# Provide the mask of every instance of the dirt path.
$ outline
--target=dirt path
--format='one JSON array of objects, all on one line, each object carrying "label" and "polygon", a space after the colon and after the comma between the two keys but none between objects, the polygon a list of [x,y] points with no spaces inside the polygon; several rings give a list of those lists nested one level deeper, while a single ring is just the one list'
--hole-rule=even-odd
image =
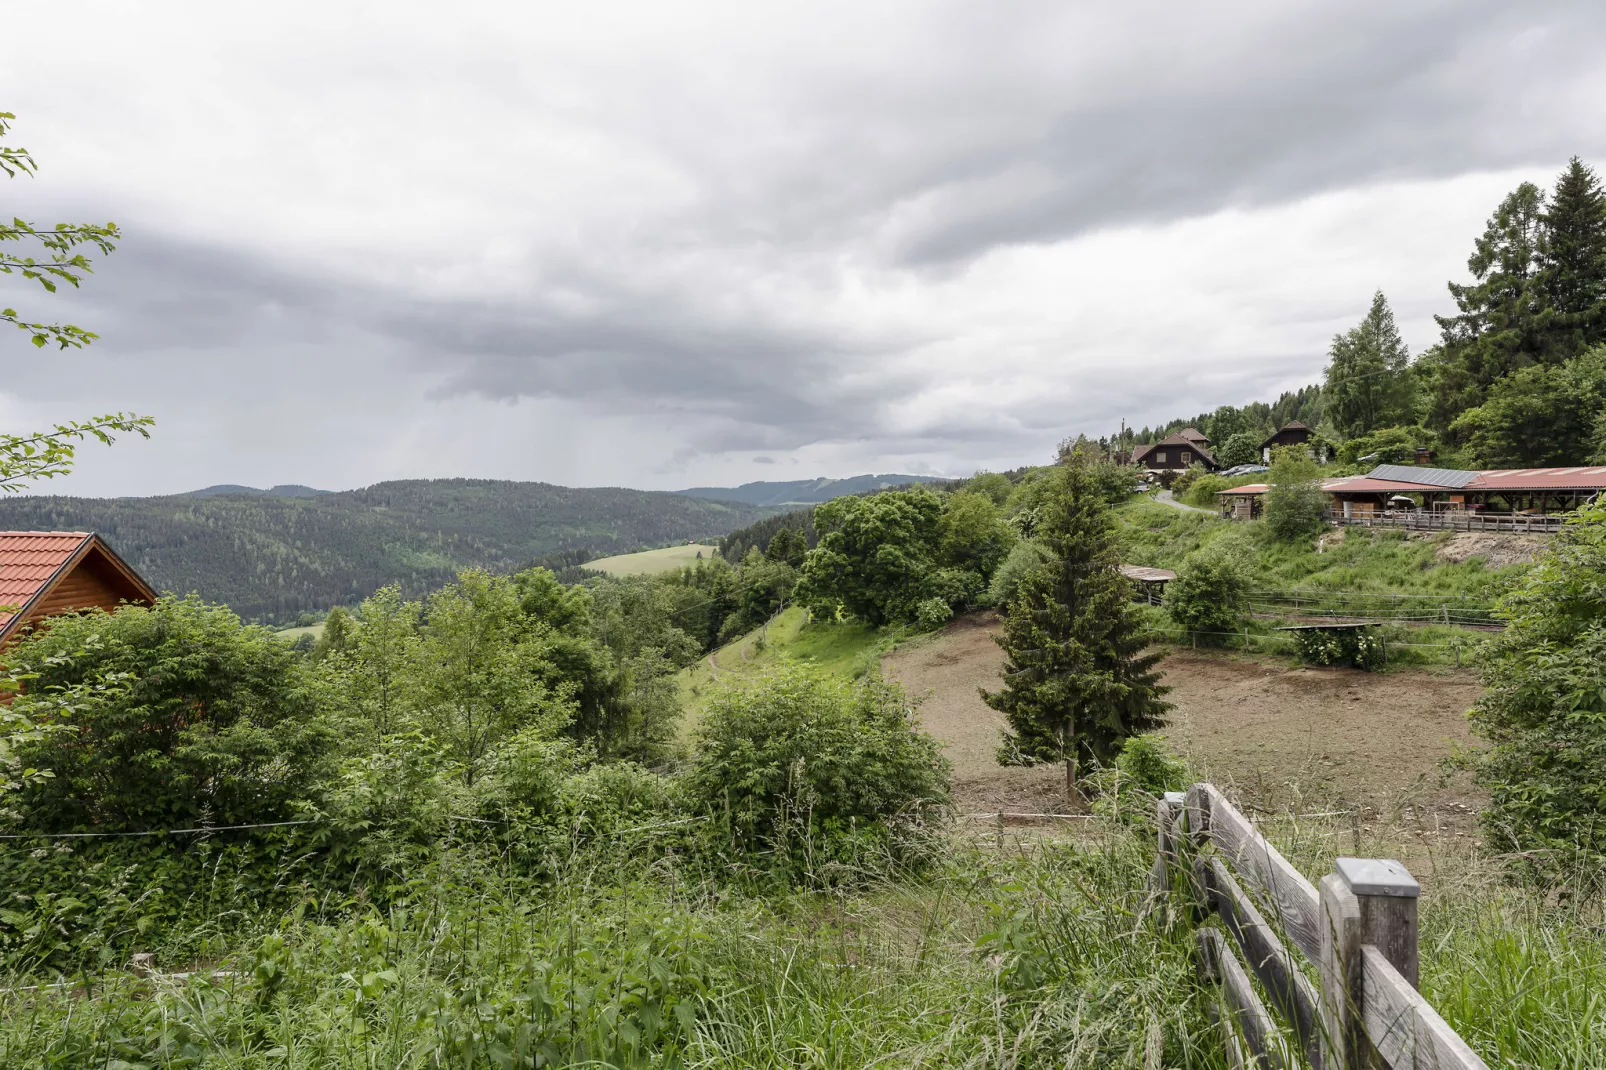
[{"label": "dirt path", "polygon": [[[1479,796],[1460,778],[1441,783],[1439,764],[1455,745],[1471,740],[1463,714],[1481,690],[1472,674],[1411,671],[1372,674],[1343,669],[1292,668],[1278,660],[1181,651],[1168,656],[1163,666],[1175,708],[1166,737],[1205,777],[1235,789],[1248,804],[1274,809],[1353,808],[1459,833],[1468,832]],[[979,687],[996,688],[1003,655],[992,639],[998,620],[991,614],[959,619],[932,640],[894,652],[883,664],[887,673],[917,695],[926,695],[920,714],[928,730],[947,742],[959,805],[966,811],[1036,810],[1061,804],[1061,770],[1002,768],[993,760],[1003,719],[980,700]]]}]

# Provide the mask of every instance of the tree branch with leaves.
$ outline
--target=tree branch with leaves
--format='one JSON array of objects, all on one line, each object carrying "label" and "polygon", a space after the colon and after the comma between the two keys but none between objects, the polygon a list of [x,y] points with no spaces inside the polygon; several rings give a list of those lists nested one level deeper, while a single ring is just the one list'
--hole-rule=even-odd
[{"label": "tree branch with leaves", "polygon": [[[16,217],[9,224],[0,222],[0,273],[36,282],[48,293],[56,293],[62,283],[77,289],[94,269],[87,253],[110,254],[121,235],[115,223],[58,224],[42,227]],[[77,445],[92,438],[110,446],[118,433],[135,433],[148,438],[153,418],[120,412],[56,425],[50,430],[21,434],[0,433],[0,491],[13,492],[34,481],[62,476],[72,471]],[[0,319],[29,334],[33,346],[83,349],[99,336],[73,323],[49,323],[26,318],[13,308],[0,308]],[[38,166],[27,148],[0,144],[0,170],[9,178],[35,176]],[[0,139],[9,132],[13,113],[0,111]]]}]

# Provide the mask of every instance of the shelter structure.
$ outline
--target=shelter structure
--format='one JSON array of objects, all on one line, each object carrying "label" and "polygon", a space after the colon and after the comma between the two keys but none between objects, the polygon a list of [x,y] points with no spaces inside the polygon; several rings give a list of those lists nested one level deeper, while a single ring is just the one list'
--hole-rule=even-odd
[{"label": "shelter structure", "polygon": [[1161,605],[1166,584],[1175,579],[1177,575],[1174,571],[1156,568],[1123,564],[1118,567],[1124,577],[1131,581],[1138,594],[1138,600],[1153,605]]},{"label": "shelter structure", "polygon": [[1156,442],[1134,447],[1131,460],[1134,465],[1142,466],[1153,472],[1182,472],[1198,463],[1212,472],[1219,468],[1210,447],[1210,440],[1195,428],[1188,427]]},{"label": "shelter structure", "polygon": [[24,630],[47,617],[97,608],[113,610],[124,604],[151,605],[158,593],[97,534],[84,532],[0,532],[0,648],[14,641]]},{"label": "shelter structure", "polygon": [[[1366,475],[1326,480],[1321,486],[1332,498],[1330,519],[1340,523],[1381,523],[1430,529],[1470,529],[1481,526],[1515,530],[1546,530],[1559,525],[1558,516],[1597,498],[1606,488],[1606,466],[1470,471],[1386,464],[1377,466]],[[1237,520],[1258,517],[1268,484],[1250,484],[1219,492],[1222,514]]]}]

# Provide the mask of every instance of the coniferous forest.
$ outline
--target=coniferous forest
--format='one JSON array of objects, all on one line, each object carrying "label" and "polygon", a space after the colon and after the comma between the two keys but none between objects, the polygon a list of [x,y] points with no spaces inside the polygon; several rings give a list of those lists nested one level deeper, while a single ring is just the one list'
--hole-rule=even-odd
[{"label": "coniferous forest", "polygon": [[462,568],[477,567],[506,573],[552,555],[588,558],[638,550],[683,540],[715,538],[762,515],[756,507],[619,488],[569,488],[534,482],[451,479],[392,481],[352,491],[299,498],[238,495],[95,499],[40,495],[0,500],[0,530],[84,530],[98,532],[156,588],[225,603],[247,620],[286,624],[302,613],[355,604],[382,586],[397,584],[411,597],[448,583]]}]

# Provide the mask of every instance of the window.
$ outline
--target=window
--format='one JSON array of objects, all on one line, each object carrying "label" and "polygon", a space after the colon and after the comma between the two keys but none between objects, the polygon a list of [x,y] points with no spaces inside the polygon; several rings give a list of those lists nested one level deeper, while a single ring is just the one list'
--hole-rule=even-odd
[{"label": "window", "polygon": [[1187,451],[1182,451],[1180,458],[1180,463],[1186,466],[1186,465],[1190,464],[1192,457],[1191,453]]},{"label": "window", "polygon": [[1164,465],[1167,460],[1167,455],[1166,451],[1160,451],[1155,454],[1156,463]]}]

